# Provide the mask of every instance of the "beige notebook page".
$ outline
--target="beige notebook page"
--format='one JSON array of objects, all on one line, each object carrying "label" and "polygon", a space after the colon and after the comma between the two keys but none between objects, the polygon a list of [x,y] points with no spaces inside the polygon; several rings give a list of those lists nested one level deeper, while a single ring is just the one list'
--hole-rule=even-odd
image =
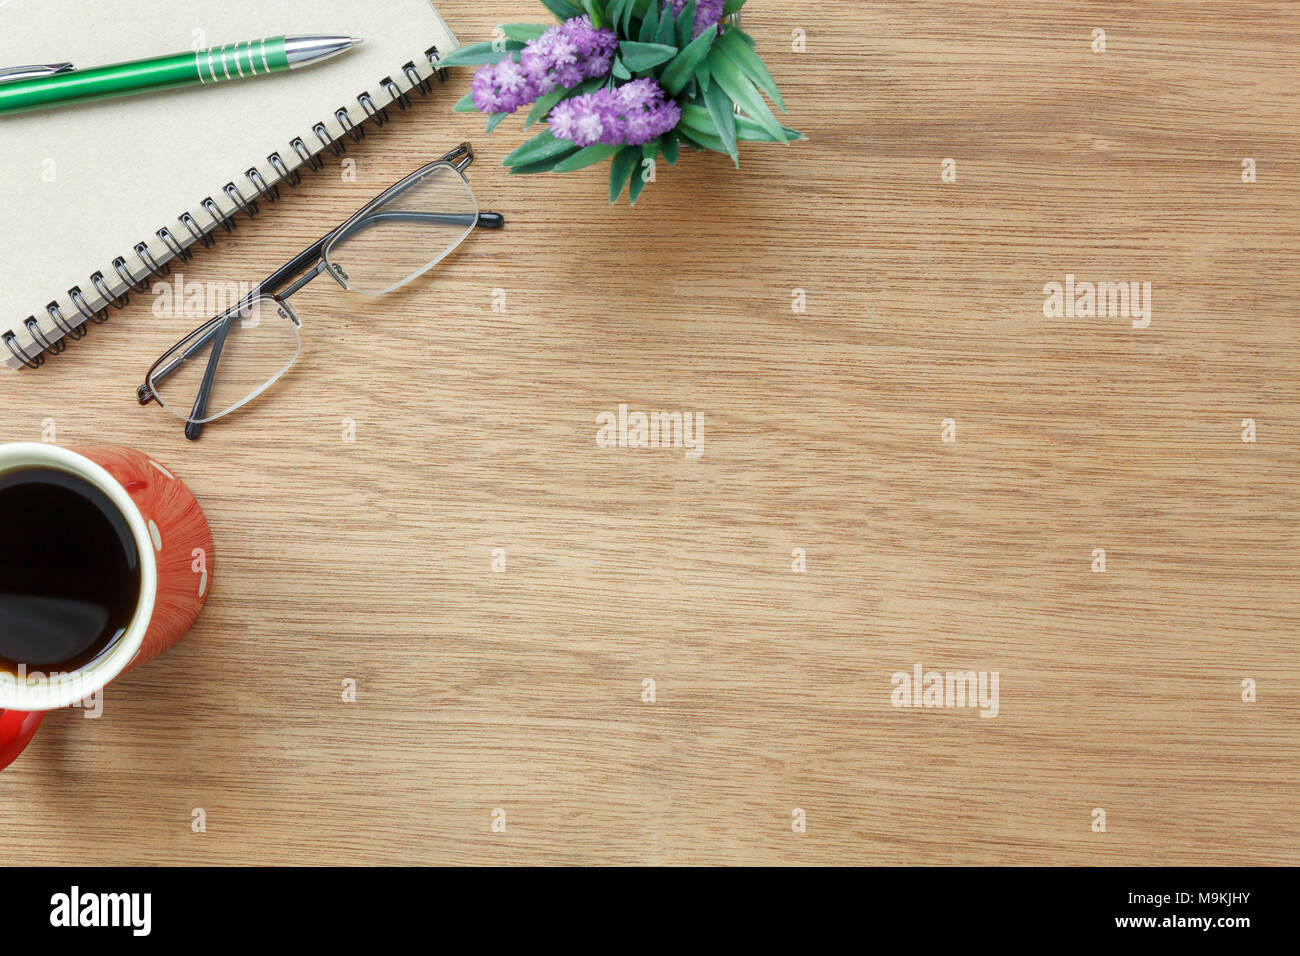
[{"label": "beige notebook page", "polygon": [[[0,117],[0,167],[6,172],[0,192],[0,332],[14,330],[17,344],[36,354],[23,320],[33,315],[50,341],[61,336],[45,305],[55,300],[73,326],[81,319],[67,291],[79,286],[92,309],[103,303],[88,277],[101,271],[113,293],[125,287],[110,263],[122,256],[134,276],[146,277],[146,266],[133,248],[143,241],[159,264],[172,257],[155,231],[165,227],[184,245],[193,241],[179,218],[187,210],[201,228],[210,229],[214,219],[201,205],[208,196],[228,215],[237,205],[223,190],[232,181],[246,198],[257,195],[245,172],[254,166],[268,185],[280,179],[268,157],[277,153],[291,171],[303,163],[289,142],[299,137],[313,154],[324,148],[312,128],[322,122],[333,138],[346,135],[334,111],[345,107],[354,123],[365,117],[357,96],[368,91],[377,107],[393,101],[380,81],[388,76],[404,92],[413,86],[402,67],[412,62],[422,78],[433,72],[425,52],[434,46],[445,56],[457,42],[429,0],[189,0],[161,3],[156,0],[9,0],[0,4],[0,67],[68,61],[87,67],[278,35],[350,35],[366,41],[345,54],[305,69],[223,84],[73,105],[55,110]],[[19,363],[0,345],[0,356],[12,367]]]}]

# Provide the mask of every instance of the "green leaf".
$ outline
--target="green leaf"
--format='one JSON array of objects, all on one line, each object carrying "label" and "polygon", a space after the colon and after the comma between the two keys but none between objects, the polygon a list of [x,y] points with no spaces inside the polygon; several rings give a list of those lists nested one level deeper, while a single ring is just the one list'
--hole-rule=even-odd
[{"label": "green leaf", "polygon": [[609,25],[604,4],[597,0],[582,0],[582,5],[591,19],[592,25],[597,29],[601,29],[605,28]]},{"label": "green leaf", "polygon": [[[676,41],[679,48],[684,49],[689,45],[692,39],[697,6],[696,0],[689,0],[676,20]],[[717,31],[704,31],[715,33]]]},{"label": "green leaf", "polygon": [[570,143],[571,149],[567,152],[533,163],[510,167],[509,171],[511,175],[528,175],[549,172],[560,162],[577,152],[578,147]]},{"label": "green leaf", "polygon": [[727,155],[726,147],[718,137],[691,127],[679,126],[677,131],[683,139],[699,148],[706,148]]},{"label": "green leaf", "polygon": [[646,170],[643,159],[637,166],[629,188],[629,200],[631,205],[635,206],[636,202],[647,183],[646,179],[644,178]]},{"label": "green leaf", "polygon": [[643,43],[631,41],[624,41],[619,44],[620,57],[627,69],[636,72],[649,69],[674,58],[678,52],[675,47],[656,43]]},{"label": "green leaf", "polygon": [[507,57],[513,58],[513,53],[523,48],[523,43],[507,40],[504,44],[505,50],[496,49],[497,41],[486,41],[461,47],[439,60],[439,67],[493,64]]},{"label": "green leaf", "polygon": [[775,81],[763,62],[753,49],[731,31],[727,30],[718,38],[718,44],[744,74],[769,96],[783,112],[788,112]]},{"label": "green leaf", "polygon": [[754,38],[746,32],[738,27],[733,25],[727,29],[733,32],[751,48],[756,48],[757,44]]},{"label": "green leaf", "polygon": [[627,185],[638,163],[640,156],[639,151],[634,147],[629,146],[621,150],[615,157],[611,164],[610,181],[610,204],[617,202],[622,192]]},{"label": "green leaf", "polygon": [[[746,116],[737,116],[737,137],[739,141],[776,142],[767,130]],[[806,136],[797,130],[785,127],[781,127],[785,140],[790,142],[807,140]]]},{"label": "green leaf", "polygon": [[640,155],[632,177],[629,192],[630,204],[634,206],[642,191],[647,184],[646,175],[649,171],[654,169],[654,162],[659,152],[662,141],[660,137],[640,146]]},{"label": "green leaf", "polygon": [[497,126],[510,114],[504,112],[500,112],[492,115],[489,119],[486,126],[486,133],[489,134],[494,131]]},{"label": "green leaf", "polygon": [[578,170],[610,158],[619,148],[602,144],[597,144],[579,150],[556,165],[553,171],[560,172],[566,172]]},{"label": "green leaf", "polygon": [[697,81],[701,92],[707,92],[710,85],[711,73],[707,58],[694,69],[693,78]]},{"label": "green leaf", "polygon": [[618,32],[620,36],[631,37],[630,26],[637,4],[636,0],[629,0],[622,12],[622,21],[621,28]]},{"label": "green leaf", "polygon": [[[688,103],[682,107],[682,123],[687,126],[717,136],[719,133],[707,108],[696,103]],[[764,127],[752,119],[743,115],[737,116],[733,116],[738,141],[773,142],[782,141],[777,139]],[[801,141],[806,139],[805,135],[796,130],[782,127],[783,139],[791,141]]]},{"label": "green leaf", "polygon": [[688,147],[693,151],[699,152],[706,148],[691,139],[688,130],[683,126],[679,126],[676,130],[680,143]]},{"label": "green leaf", "polygon": [[682,105],[682,118],[681,122],[687,125],[702,129],[712,134],[717,135],[715,128],[706,106],[701,103],[692,102]]},{"label": "green leaf", "polygon": [[523,144],[508,155],[503,161],[503,166],[520,166],[546,159],[573,148],[574,144],[569,141],[556,138],[548,129]]},{"label": "green leaf", "polygon": [[[721,137],[715,123],[705,106],[698,104],[688,104],[683,110],[683,114],[678,129],[692,136],[698,133],[706,134],[710,139],[715,139],[722,143]],[[723,152],[728,152],[724,147]]]},{"label": "green leaf", "polygon": [[716,32],[706,30],[677,55],[665,69],[660,78],[660,84],[671,98],[677,96],[688,80],[708,55],[716,36]]},{"label": "green leaf", "polygon": [[657,30],[655,41],[661,44],[670,45],[674,47],[674,51],[676,51],[676,25],[670,10],[661,13],[660,19]]},{"label": "green leaf", "polygon": [[704,96],[706,107],[718,135],[738,169],[739,160],[736,142],[736,126],[734,108],[731,99],[720,86],[714,84]]},{"label": "green leaf", "polygon": [[580,17],[584,11],[566,0],[540,0],[561,22],[576,17]]},{"label": "green leaf", "polygon": [[620,57],[616,57],[613,63],[611,70],[613,76],[619,79],[630,79],[632,75]]},{"label": "green leaf", "polygon": [[746,77],[724,51],[715,46],[709,57],[709,64],[713,80],[747,113],[761,124],[779,141],[786,142],[782,137],[782,128],[751,81]]},{"label": "green leaf", "polygon": [[524,123],[524,130],[528,129],[538,121],[548,115],[553,108],[571,91],[562,89],[556,89],[535,101]]},{"label": "green leaf", "polygon": [[510,39],[525,43],[540,36],[549,28],[545,25],[522,23],[503,24],[500,28]]},{"label": "green leaf", "polygon": [[727,0],[723,9],[723,15],[726,16],[730,15],[740,10],[744,5],[747,0]]},{"label": "green leaf", "polygon": [[607,7],[607,13],[611,27],[617,34],[619,31],[619,25],[625,11],[630,4],[632,0],[609,0]]},{"label": "green leaf", "polygon": [[663,136],[662,151],[670,166],[675,166],[677,162],[679,154],[679,144],[675,131],[671,130]]},{"label": "green leaf", "polygon": [[655,38],[657,31],[659,16],[659,9],[657,3],[651,2],[643,19],[639,37],[640,41],[645,42],[652,42]]},{"label": "green leaf", "polygon": [[472,90],[459,100],[453,108],[455,112],[464,113],[476,112],[477,108],[474,104],[474,98]]}]

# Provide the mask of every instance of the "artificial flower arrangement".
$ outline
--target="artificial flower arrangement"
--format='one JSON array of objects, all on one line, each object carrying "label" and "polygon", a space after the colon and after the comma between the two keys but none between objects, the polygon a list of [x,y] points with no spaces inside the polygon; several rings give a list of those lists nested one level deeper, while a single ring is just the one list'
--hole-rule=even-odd
[{"label": "artificial flower arrangement", "polygon": [[509,24],[499,27],[496,40],[464,46],[445,59],[442,65],[478,65],[471,91],[456,106],[456,111],[489,113],[488,133],[506,117],[529,106],[524,128],[546,119],[548,128],[509,154],[503,162],[515,174],[572,171],[610,160],[610,203],[617,202],[625,188],[633,205],[650,177],[645,172],[661,153],[670,165],[676,165],[681,145],[725,153],[739,167],[739,141],[791,142],[805,137],[779,123],[762,94],[787,111],[774,79],[754,50],[755,43],[733,20],[746,0],[581,0],[581,7],[566,0],[541,0],[561,22],[557,25]]}]

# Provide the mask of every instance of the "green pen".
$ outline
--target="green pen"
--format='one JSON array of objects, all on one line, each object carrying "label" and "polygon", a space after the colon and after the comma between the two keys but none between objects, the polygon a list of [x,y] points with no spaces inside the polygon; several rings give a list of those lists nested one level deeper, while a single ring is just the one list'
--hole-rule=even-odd
[{"label": "green pen", "polygon": [[0,69],[0,115],[60,106],[71,103],[197,85],[212,85],[238,79],[297,69],[333,57],[362,42],[359,38],[332,36],[288,37],[281,36],[77,71],[71,63],[64,63]]}]

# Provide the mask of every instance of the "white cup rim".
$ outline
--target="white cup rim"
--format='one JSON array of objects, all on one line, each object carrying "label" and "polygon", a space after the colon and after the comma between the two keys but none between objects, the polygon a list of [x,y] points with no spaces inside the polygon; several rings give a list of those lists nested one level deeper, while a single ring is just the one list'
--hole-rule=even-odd
[{"label": "white cup rim", "polygon": [[53,675],[31,673],[21,680],[15,675],[0,671],[0,709],[22,711],[43,711],[68,706],[94,694],[124,670],[140,650],[154,611],[157,597],[157,567],[154,539],[142,514],[124,487],[103,467],[85,456],[60,446],[41,443],[0,443],[0,474],[22,467],[50,467],[65,470],[85,479],[109,497],[129,524],[140,557],[141,591],[135,613],[127,630],[110,651],[73,672]]}]

